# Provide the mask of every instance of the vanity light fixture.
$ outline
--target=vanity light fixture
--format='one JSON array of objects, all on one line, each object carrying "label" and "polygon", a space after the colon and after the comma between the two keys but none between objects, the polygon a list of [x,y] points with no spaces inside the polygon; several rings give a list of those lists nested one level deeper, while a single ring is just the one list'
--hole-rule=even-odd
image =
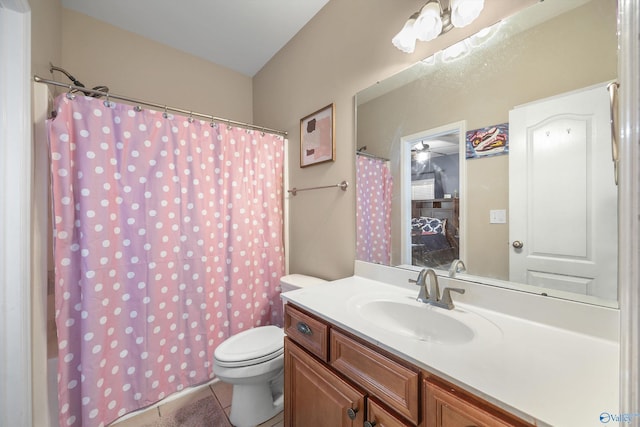
[{"label": "vanity light fixture", "polygon": [[427,41],[432,40],[455,27],[463,27],[471,23],[478,17],[484,6],[484,0],[429,0],[419,11],[414,13],[410,17],[405,23],[402,29],[392,40],[393,45],[400,50],[406,53],[411,53],[415,50],[416,40]]}]

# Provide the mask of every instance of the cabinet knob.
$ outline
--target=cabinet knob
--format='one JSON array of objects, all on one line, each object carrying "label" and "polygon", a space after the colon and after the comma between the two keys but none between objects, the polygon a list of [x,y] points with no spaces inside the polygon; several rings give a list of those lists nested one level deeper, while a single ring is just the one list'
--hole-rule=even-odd
[{"label": "cabinet knob", "polygon": [[374,421],[370,422],[371,421],[365,421],[363,425],[365,427],[374,427],[378,424]]},{"label": "cabinet knob", "polygon": [[513,242],[512,245],[515,249],[521,249],[523,246],[523,242],[517,240]]},{"label": "cabinet knob", "polygon": [[347,410],[347,414],[348,416],[351,420],[355,420],[357,415],[358,409],[348,408]]},{"label": "cabinet knob", "polygon": [[297,325],[297,330],[301,333],[305,335],[310,335],[312,334],[312,330],[311,329],[306,323],[302,322],[298,322]]}]

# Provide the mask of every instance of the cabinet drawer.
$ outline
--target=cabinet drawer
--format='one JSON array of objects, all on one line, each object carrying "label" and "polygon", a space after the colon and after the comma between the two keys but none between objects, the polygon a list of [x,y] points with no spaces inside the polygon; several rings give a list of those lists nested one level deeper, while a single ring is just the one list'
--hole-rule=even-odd
[{"label": "cabinet drawer", "polygon": [[328,326],[320,321],[313,318],[287,303],[285,306],[284,327],[286,335],[303,347],[322,360],[326,362],[328,354]]},{"label": "cabinet drawer", "polygon": [[410,369],[380,354],[366,346],[333,329],[331,329],[331,346],[330,365],[337,370],[362,387],[371,395],[382,401],[412,422],[418,425],[419,419],[419,374],[417,370]]},{"label": "cabinet drawer", "polygon": [[437,427],[532,427],[534,426],[497,408],[492,405],[473,396],[470,396],[455,388],[442,383],[436,380],[424,380],[426,406],[425,411],[426,425]]}]

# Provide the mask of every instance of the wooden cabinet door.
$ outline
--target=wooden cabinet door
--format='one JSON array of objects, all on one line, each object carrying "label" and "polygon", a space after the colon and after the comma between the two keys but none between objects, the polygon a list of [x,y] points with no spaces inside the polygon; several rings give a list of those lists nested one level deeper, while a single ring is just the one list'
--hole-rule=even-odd
[{"label": "wooden cabinet door", "polygon": [[479,401],[463,394],[451,387],[441,384],[436,384],[429,381],[424,381],[424,386],[426,398],[425,413],[426,427],[518,427],[531,425],[498,409],[487,403]]},{"label": "wooden cabinet door", "polygon": [[365,395],[341,379],[295,344],[289,338],[285,338],[285,399],[284,422],[285,427],[339,427],[343,426],[356,427],[362,426],[364,422]]},{"label": "wooden cabinet door", "polygon": [[411,427],[411,424],[398,418],[385,409],[374,400],[368,398],[367,407],[367,415],[366,420],[369,424],[364,424],[365,427],[371,426],[376,427]]}]

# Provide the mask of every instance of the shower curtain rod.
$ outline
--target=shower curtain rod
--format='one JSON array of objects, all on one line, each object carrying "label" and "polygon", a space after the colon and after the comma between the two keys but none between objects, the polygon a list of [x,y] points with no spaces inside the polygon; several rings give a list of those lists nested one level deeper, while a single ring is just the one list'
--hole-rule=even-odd
[{"label": "shower curtain rod", "polygon": [[277,134],[285,137],[289,134],[287,132],[237,121],[228,119],[221,118],[206,114],[199,113],[175,107],[160,104],[115,94],[64,83],[53,80],[44,79],[34,74],[34,81],[40,83],[62,87],[69,89],[70,91],[75,90],[83,92],[106,97],[107,100],[111,98],[117,99],[136,104],[148,106],[159,110],[176,112],[191,117],[197,117],[204,118],[212,122],[219,122],[250,129]]},{"label": "shower curtain rod", "polygon": [[366,152],[361,151],[357,151],[356,154],[357,155],[363,156],[384,161],[389,161],[389,159],[371,154]]}]

